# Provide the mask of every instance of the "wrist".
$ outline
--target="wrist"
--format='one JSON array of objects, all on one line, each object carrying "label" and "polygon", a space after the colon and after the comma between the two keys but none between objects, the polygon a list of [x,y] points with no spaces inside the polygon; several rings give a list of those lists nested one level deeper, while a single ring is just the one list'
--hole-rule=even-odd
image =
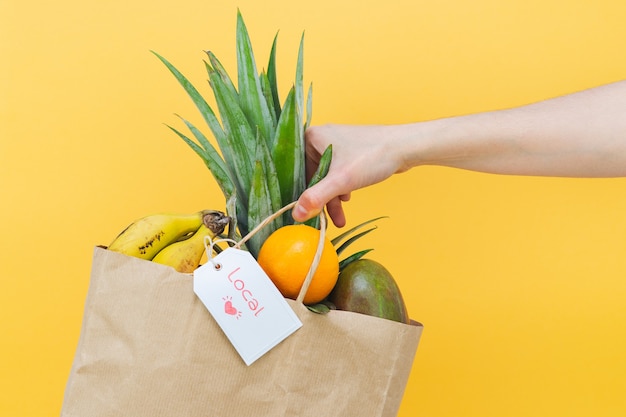
[{"label": "wrist", "polygon": [[396,126],[397,129],[395,145],[398,161],[398,172],[404,172],[414,167],[428,165],[444,165],[447,158],[450,158],[450,154],[445,150],[445,143],[450,141],[450,139],[453,135],[453,131],[450,119],[440,119],[438,120],[426,121]]}]

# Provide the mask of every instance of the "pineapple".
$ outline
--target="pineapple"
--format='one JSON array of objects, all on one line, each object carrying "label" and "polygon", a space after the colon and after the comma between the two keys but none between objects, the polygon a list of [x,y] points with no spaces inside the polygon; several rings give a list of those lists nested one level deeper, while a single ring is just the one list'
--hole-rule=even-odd
[{"label": "pineapple", "polygon": [[[204,62],[220,118],[190,81],[165,58],[153,52],[172,73],[193,101],[209,128],[217,144],[217,149],[200,129],[181,117],[192,138],[174,127],[167,126],[198,155],[212,174],[224,195],[228,213],[234,221],[233,229],[238,231],[240,236],[245,236],[261,222],[298,198],[306,186],[304,144],[304,132],[311,120],[312,96],[312,86],[309,86],[305,110],[303,79],[303,57],[304,35],[300,41],[294,83],[282,104],[278,93],[276,71],[276,54],[277,34],[273,41],[266,70],[258,72],[250,38],[242,16],[238,10],[236,37],[237,75],[237,87],[214,53],[207,52],[208,61]],[[285,213],[258,231],[246,242],[246,249],[256,258],[261,245],[270,234],[278,228],[294,222],[290,214]],[[330,147],[325,154],[313,181],[319,180],[328,168],[331,152]],[[306,122],[303,115],[306,109]]]}]

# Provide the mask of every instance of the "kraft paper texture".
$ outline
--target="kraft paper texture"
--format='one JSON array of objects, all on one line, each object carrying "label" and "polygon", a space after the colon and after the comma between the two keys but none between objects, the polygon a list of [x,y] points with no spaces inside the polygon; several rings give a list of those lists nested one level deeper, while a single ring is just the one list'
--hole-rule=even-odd
[{"label": "kraft paper texture", "polygon": [[61,417],[237,417],[256,416],[279,417],[361,417],[396,416],[405,388],[423,328],[417,323],[410,325],[350,312],[334,311],[324,315],[313,313],[295,301],[287,300],[302,322],[302,327],[251,365],[246,366],[215,321],[193,291],[193,275],[177,273],[173,268],[95,247],[91,276],[80,337],[66,389]]}]

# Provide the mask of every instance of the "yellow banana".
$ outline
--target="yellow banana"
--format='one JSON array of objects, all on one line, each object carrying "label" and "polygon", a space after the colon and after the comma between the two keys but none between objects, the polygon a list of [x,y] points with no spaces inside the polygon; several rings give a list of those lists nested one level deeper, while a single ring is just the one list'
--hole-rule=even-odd
[{"label": "yellow banana", "polygon": [[204,240],[206,236],[211,236],[213,239],[217,234],[203,224],[199,228],[191,237],[183,241],[174,242],[161,250],[151,261],[173,267],[179,272],[186,273],[192,273],[199,265],[205,250]]},{"label": "yellow banana", "polygon": [[107,249],[143,259],[150,260],[165,247],[198,230],[204,222],[215,234],[222,233],[230,218],[221,212],[212,210],[204,210],[191,214],[171,214],[167,213],[150,215],[137,220],[131,224],[118,235]]}]

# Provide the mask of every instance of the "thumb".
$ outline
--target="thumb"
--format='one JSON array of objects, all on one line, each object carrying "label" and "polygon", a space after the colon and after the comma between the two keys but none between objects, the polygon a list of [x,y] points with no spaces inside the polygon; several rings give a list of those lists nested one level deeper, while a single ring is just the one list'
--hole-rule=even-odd
[{"label": "thumb", "polygon": [[319,214],[322,210],[326,203],[326,198],[321,187],[323,181],[321,181],[312,187],[307,189],[302,193],[292,211],[293,219],[299,222],[303,222],[312,218]]},{"label": "thumb", "polygon": [[328,180],[328,178],[324,178],[318,182],[318,183],[304,191],[299,198],[293,210],[292,214],[295,220],[300,222],[305,221],[319,214],[327,203],[332,199],[338,195]]},{"label": "thumb", "polygon": [[323,209],[327,205],[329,209],[329,214],[336,225],[340,226],[345,223],[345,218],[341,204],[342,200],[347,201],[349,198],[349,192],[343,192],[340,185],[335,181],[331,177],[327,176],[315,185],[305,190],[300,197],[292,211],[293,219],[299,222],[303,222],[317,216]]}]

